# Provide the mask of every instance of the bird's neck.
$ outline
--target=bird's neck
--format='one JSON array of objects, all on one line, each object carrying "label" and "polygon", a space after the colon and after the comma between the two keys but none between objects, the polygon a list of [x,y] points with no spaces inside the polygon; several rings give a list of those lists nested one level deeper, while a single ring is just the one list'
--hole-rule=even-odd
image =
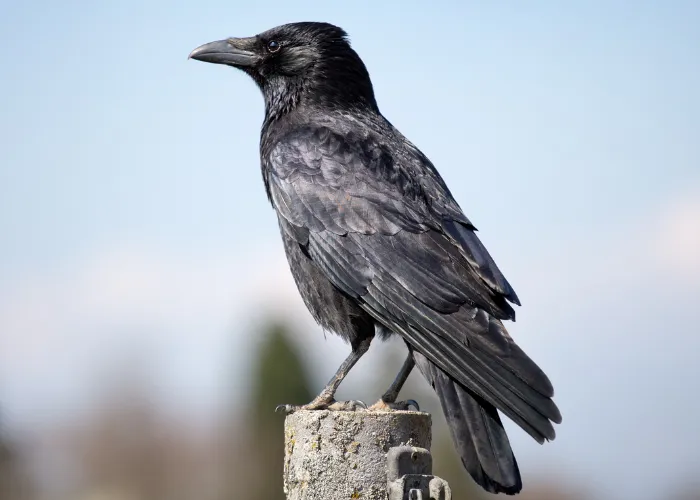
[{"label": "bird's neck", "polygon": [[297,78],[278,78],[268,80],[263,86],[262,90],[265,102],[265,126],[270,125],[300,106],[317,108],[329,110],[362,110],[372,113],[379,113],[371,83],[362,81],[354,82],[350,79],[341,81],[331,78],[303,77]]},{"label": "bird's neck", "polygon": [[300,103],[304,90],[304,83],[302,79],[280,78],[274,78],[265,82],[262,90],[265,103],[265,124],[268,126],[295,109]]}]

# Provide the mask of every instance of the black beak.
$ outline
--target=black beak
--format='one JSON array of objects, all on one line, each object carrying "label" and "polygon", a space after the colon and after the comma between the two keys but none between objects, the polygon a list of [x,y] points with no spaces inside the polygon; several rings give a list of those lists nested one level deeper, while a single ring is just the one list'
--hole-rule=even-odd
[{"label": "black beak", "polygon": [[260,56],[251,50],[257,45],[255,38],[229,38],[229,39],[208,43],[196,48],[190,53],[189,58],[206,62],[218,64],[223,64],[238,67],[248,67],[256,65],[260,60]]}]

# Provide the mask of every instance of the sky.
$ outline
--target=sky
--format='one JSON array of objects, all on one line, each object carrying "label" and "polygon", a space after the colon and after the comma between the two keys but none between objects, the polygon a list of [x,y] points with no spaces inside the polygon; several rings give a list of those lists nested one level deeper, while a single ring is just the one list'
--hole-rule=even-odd
[{"label": "sky", "polygon": [[[512,443],[525,472],[546,470],[560,477],[587,481],[601,499],[661,498],[679,482],[695,476],[700,459],[700,404],[696,395],[700,386],[700,115],[700,4],[690,1],[450,2],[225,2],[105,2],[0,2],[0,299],[0,402],[5,420],[19,432],[29,432],[82,411],[100,390],[99,374],[118,369],[136,346],[149,352],[148,369],[162,404],[204,419],[217,411],[234,369],[244,374],[256,339],[246,335],[272,311],[297,325],[319,380],[327,378],[347,352],[346,345],[314,326],[297,295],[286,265],[274,215],[263,193],[257,149],[264,105],[253,82],[236,70],[186,60],[193,47],[229,36],[248,36],[285,22],[323,20],[342,26],[368,67],[382,113],[431,158],[524,304],[510,330],[517,341],[550,375],[564,419],[555,442],[540,447],[511,424]],[[372,375],[370,357],[363,375],[352,375],[356,387]],[[247,382],[239,379],[233,393],[245,394]]]}]

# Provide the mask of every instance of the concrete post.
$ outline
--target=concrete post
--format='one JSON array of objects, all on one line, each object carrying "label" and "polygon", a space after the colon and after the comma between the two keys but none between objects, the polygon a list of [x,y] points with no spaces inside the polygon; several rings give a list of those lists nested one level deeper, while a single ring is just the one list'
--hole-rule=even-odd
[{"label": "concrete post", "polygon": [[[423,467],[424,470],[409,470],[400,474],[400,469],[398,449],[388,453],[396,447],[409,446],[428,456],[431,442],[431,415],[422,412],[404,411],[381,412],[375,411],[348,411],[299,411],[287,416],[285,423],[285,444],[284,489],[288,500],[386,500],[388,496],[388,479],[394,481],[404,474],[430,472],[430,466]],[[431,496],[414,496],[428,500]],[[399,465],[388,466],[388,460]],[[388,475],[388,468],[393,471]]]}]

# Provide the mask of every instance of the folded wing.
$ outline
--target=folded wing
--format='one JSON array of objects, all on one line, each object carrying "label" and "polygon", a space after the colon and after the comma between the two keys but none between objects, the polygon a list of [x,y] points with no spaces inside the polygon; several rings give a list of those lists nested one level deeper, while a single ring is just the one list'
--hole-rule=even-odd
[{"label": "folded wing", "polygon": [[511,339],[500,320],[515,318],[509,302],[518,303],[516,294],[477,237],[475,231],[428,160],[407,142],[397,149],[395,144],[384,146],[379,135],[346,133],[338,134],[327,128],[311,126],[297,130],[279,141],[265,158],[268,189],[284,230],[297,241],[307,255],[340,291],[354,298],[376,319],[405,339],[420,354],[479,399],[503,411],[538,441],[555,438],[552,423],[561,421],[560,413],[552,400],[553,388],[545,374]]}]

